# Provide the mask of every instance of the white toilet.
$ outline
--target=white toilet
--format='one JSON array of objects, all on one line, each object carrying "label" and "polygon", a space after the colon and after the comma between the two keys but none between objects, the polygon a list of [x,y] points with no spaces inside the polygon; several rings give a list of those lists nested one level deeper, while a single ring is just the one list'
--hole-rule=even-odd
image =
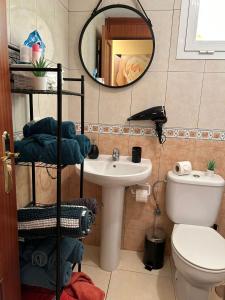
[{"label": "white toilet", "polygon": [[218,175],[206,176],[205,172],[197,171],[192,171],[191,175],[178,176],[169,170],[167,178],[166,199],[166,210],[169,217],[175,224],[173,230],[171,240],[173,257],[176,268],[176,291],[178,300],[206,300],[210,299],[210,292],[213,286],[225,281],[225,239],[216,231],[210,227],[215,223],[222,199],[224,187],[224,179]]}]

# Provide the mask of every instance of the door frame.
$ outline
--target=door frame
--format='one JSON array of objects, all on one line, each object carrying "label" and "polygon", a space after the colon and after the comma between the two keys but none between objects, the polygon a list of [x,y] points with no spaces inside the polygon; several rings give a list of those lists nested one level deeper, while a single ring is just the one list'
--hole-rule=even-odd
[{"label": "door frame", "polygon": [[[3,165],[2,160],[0,160],[0,237],[0,287],[2,300],[20,300],[20,290],[19,267],[17,219],[16,192],[15,181],[15,172],[13,163],[12,165],[13,187],[12,191],[8,194],[5,191]],[[3,157],[3,146],[2,135],[4,131],[7,131],[10,135],[11,152],[13,152],[13,137],[12,114],[12,104],[10,86],[9,64],[8,59],[7,21],[6,12],[6,0],[0,0],[0,80],[0,157]]]}]

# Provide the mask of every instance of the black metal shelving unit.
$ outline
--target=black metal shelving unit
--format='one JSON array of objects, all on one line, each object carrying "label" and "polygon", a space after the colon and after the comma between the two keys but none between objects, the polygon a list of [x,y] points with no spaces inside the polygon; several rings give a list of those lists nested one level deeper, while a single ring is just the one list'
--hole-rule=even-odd
[{"label": "black metal shelving unit", "polygon": [[[63,95],[76,96],[80,97],[81,101],[81,134],[84,134],[84,91],[85,93],[84,84],[84,75],[79,78],[62,78],[62,65],[58,63],[56,68],[37,68],[15,67],[10,67],[10,71],[18,72],[21,71],[26,71],[31,72],[36,71],[57,72],[57,91],[47,90],[37,90],[12,88],[12,93],[19,94],[24,94],[29,95],[30,121],[34,120],[33,105],[33,95],[38,94],[57,95],[57,119],[58,123],[57,134],[57,165],[49,165],[42,163],[20,163],[17,165],[27,166],[31,166],[32,172],[32,205],[36,205],[36,190],[35,186],[36,182],[36,176],[35,171],[37,167],[53,168],[57,170],[56,182],[57,186],[57,198],[56,202],[57,208],[57,248],[56,252],[57,256],[56,279],[56,300],[60,300],[60,297],[63,290],[60,285],[61,281],[60,275],[61,259],[61,253],[60,244],[62,236],[61,233],[61,174],[62,170],[65,166],[61,164],[61,146],[62,138],[61,134],[62,116],[62,107]],[[67,91],[62,89],[62,80],[67,81],[80,82],[80,91],[78,92]],[[80,197],[83,197],[83,164],[82,162],[80,173]],[[78,267],[78,271],[81,271],[81,266],[79,263]],[[16,51],[18,50],[13,49],[9,47],[11,49]]]}]

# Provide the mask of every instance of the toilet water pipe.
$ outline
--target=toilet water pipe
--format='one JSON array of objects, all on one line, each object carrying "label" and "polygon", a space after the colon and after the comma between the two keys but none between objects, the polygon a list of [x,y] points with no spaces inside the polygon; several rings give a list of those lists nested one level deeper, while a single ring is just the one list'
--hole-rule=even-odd
[{"label": "toilet water pipe", "polygon": [[155,215],[157,216],[161,215],[161,211],[157,200],[156,191],[155,192],[156,186],[160,183],[165,183],[168,181],[165,179],[163,180],[158,180],[155,182],[154,183],[152,187],[153,198],[156,206],[155,211]]},{"label": "toilet water pipe", "polygon": [[154,216],[153,229],[153,235],[155,235],[156,231],[156,226],[157,216],[158,218],[161,214],[161,210],[159,204],[157,200],[156,191],[156,186],[161,183],[165,183],[168,181],[165,179],[163,180],[158,180],[155,182],[154,183],[152,187],[152,191],[153,197],[155,204]]}]

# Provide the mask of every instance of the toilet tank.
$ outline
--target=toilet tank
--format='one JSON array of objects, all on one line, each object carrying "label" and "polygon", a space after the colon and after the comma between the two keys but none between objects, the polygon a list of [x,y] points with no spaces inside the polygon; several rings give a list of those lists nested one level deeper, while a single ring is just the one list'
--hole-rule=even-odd
[{"label": "toilet tank", "polygon": [[175,174],[171,171],[169,171],[167,176],[166,197],[166,209],[168,217],[175,223],[208,226],[212,226],[215,222],[219,211],[224,189],[224,179],[220,176],[215,174],[211,176],[207,176],[203,171],[192,171],[191,174],[180,176]]}]

